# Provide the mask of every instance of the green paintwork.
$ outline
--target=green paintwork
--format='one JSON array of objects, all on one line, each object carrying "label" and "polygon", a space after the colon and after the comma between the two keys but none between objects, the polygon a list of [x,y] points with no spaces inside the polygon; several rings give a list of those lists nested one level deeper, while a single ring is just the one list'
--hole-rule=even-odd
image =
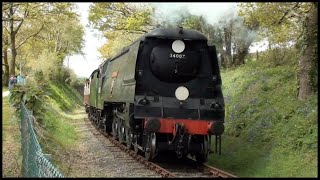
[{"label": "green paintwork", "polygon": [[[132,103],[134,102],[135,88],[136,83],[135,78],[135,69],[138,51],[139,49],[140,41],[138,41],[130,46],[129,51],[118,57],[114,60],[109,61],[108,63],[104,63],[102,67],[107,66],[106,71],[102,73],[100,80],[100,85],[104,76],[105,76],[103,86],[99,95],[99,99],[98,108],[101,109],[103,108],[103,102],[121,102]],[[117,72],[117,77],[112,77],[112,75]],[[105,68],[100,68],[103,69]]]},{"label": "green paintwork", "polygon": [[[98,70],[93,75],[90,86],[90,97],[89,104],[94,107],[103,110],[106,103],[126,103],[126,110],[122,113],[118,112],[117,116],[125,121],[125,125],[129,127],[129,109],[130,103],[134,103],[135,89],[136,82],[135,79],[136,62],[140,44],[141,41],[137,41],[130,46],[122,55],[118,56],[114,59],[108,60],[101,64]],[[112,76],[117,72],[117,76]],[[100,76],[97,79],[97,74]]]},{"label": "green paintwork", "polygon": [[95,107],[96,107],[97,101],[97,96],[96,96],[98,92],[98,89],[95,87],[98,87],[98,83],[99,83],[97,76],[98,72],[97,74],[97,71],[93,74],[90,85],[90,90],[89,105]]}]

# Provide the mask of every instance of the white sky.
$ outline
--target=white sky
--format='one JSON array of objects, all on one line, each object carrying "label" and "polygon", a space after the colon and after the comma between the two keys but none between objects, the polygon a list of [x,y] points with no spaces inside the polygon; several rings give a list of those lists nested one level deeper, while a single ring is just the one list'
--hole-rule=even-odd
[{"label": "white sky", "polygon": [[[79,12],[81,15],[81,22],[85,28],[85,38],[83,53],[84,51],[85,55],[83,56],[79,55],[75,55],[70,57],[65,61],[65,65],[70,67],[75,72],[78,77],[89,77],[93,71],[98,68],[102,61],[100,58],[101,54],[98,52],[98,48],[108,41],[106,39],[100,36],[100,39],[93,34],[99,34],[99,32],[85,26],[88,24],[88,15],[89,7],[91,3],[85,2],[87,3],[76,3],[79,8]],[[188,8],[189,12],[195,15],[203,15],[209,22],[213,24],[217,22],[221,18],[228,17],[228,12],[237,8],[235,3],[149,3],[155,6],[157,11],[163,12],[167,17],[174,16],[174,14],[182,8]],[[266,45],[263,47],[261,43],[250,48],[250,52],[256,52],[259,48],[259,52],[260,50],[265,49]],[[67,62],[69,58],[69,63]]]},{"label": "white sky", "polygon": [[[79,8],[79,12],[81,13],[81,22],[85,28],[85,34],[84,39],[85,39],[83,52],[86,53],[84,57],[80,55],[76,55],[69,57],[69,67],[74,70],[77,76],[82,77],[89,77],[94,70],[98,68],[98,66],[103,62],[100,58],[101,54],[98,52],[98,48],[102,46],[102,45],[108,41],[104,38],[99,38],[93,35],[96,33],[97,35],[99,32],[85,26],[88,24],[88,15],[90,3],[75,3],[77,4]],[[68,61],[65,61],[65,65],[68,66]]]},{"label": "white sky", "polygon": [[217,22],[221,17],[225,16],[228,12],[229,11],[235,11],[237,8],[237,3],[196,3],[192,2],[194,3],[150,3],[155,6],[157,11],[163,12],[163,15],[170,17],[175,15],[177,12],[182,10],[183,9],[187,9],[191,14],[198,15],[203,15],[209,23],[213,24]]}]

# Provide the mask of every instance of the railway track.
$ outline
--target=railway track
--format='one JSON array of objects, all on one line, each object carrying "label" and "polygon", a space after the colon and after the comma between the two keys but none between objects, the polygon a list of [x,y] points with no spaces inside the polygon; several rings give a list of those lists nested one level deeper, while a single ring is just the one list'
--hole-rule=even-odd
[{"label": "railway track", "polygon": [[111,136],[105,132],[101,131],[93,122],[89,120],[96,130],[101,133],[91,131],[95,136],[101,134],[109,140],[116,148],[112,148],[113,152],[118,152],[119,149],[125,152],[129,155],[134,159],[140,163],[146,168],[151,170],[155,172],[163,177],[190,177],[213,178],[236,178],[236,176],[206,164],[199,164],[194,160],[190,157],[182,159],[178,159],[174,156],[168,155],[160,157],[168,157],[159,159],[154,162],[147,161],[142,155],[136,153],[132,150],[129,149],[124,145],[120,143]]}]

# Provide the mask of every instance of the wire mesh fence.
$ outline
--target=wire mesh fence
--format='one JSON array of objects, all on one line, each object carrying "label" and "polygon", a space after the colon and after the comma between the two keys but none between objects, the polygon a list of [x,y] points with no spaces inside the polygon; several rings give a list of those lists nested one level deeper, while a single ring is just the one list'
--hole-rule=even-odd
[{"label": "wire mesh fence", "polygon": [[22,102],[21,105],[21,138],[23,159],[22,160],[22,173],[23,177],[64,177],[62,173],[53,165],[43,152],[37,139],[36,132],[35,134],[33,123],[33,117],[30,112]]}]

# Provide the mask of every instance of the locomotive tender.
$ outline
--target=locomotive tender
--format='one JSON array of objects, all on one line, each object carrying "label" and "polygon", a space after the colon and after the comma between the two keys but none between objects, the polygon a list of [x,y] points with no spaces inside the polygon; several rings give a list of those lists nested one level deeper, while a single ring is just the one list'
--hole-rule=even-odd
[{"label": "locomotive tender", "polygon": [[143,151],[147,160],[153,160],[160,151],[175,151],[178,157],[184,157],[190,154],[195,156],[198,162],[206,162],[210,151],[211,136],[216,135],[216,150],[217,144],[221,147],[221,135],[224,130],[224,119],[225,115],[224,100],[221,88],[221,79],[215,46],[208,46],[206,37],[198,31],[179,28],[160,28],[147,33],[127,47],[114,57],[103,62],[90,76],[90,87],[89,102],[85,103],[89,119],[95,123],[100,129],[111,134],[120,142],[126,144],[128,148],[133,148],[136,153]]}]

